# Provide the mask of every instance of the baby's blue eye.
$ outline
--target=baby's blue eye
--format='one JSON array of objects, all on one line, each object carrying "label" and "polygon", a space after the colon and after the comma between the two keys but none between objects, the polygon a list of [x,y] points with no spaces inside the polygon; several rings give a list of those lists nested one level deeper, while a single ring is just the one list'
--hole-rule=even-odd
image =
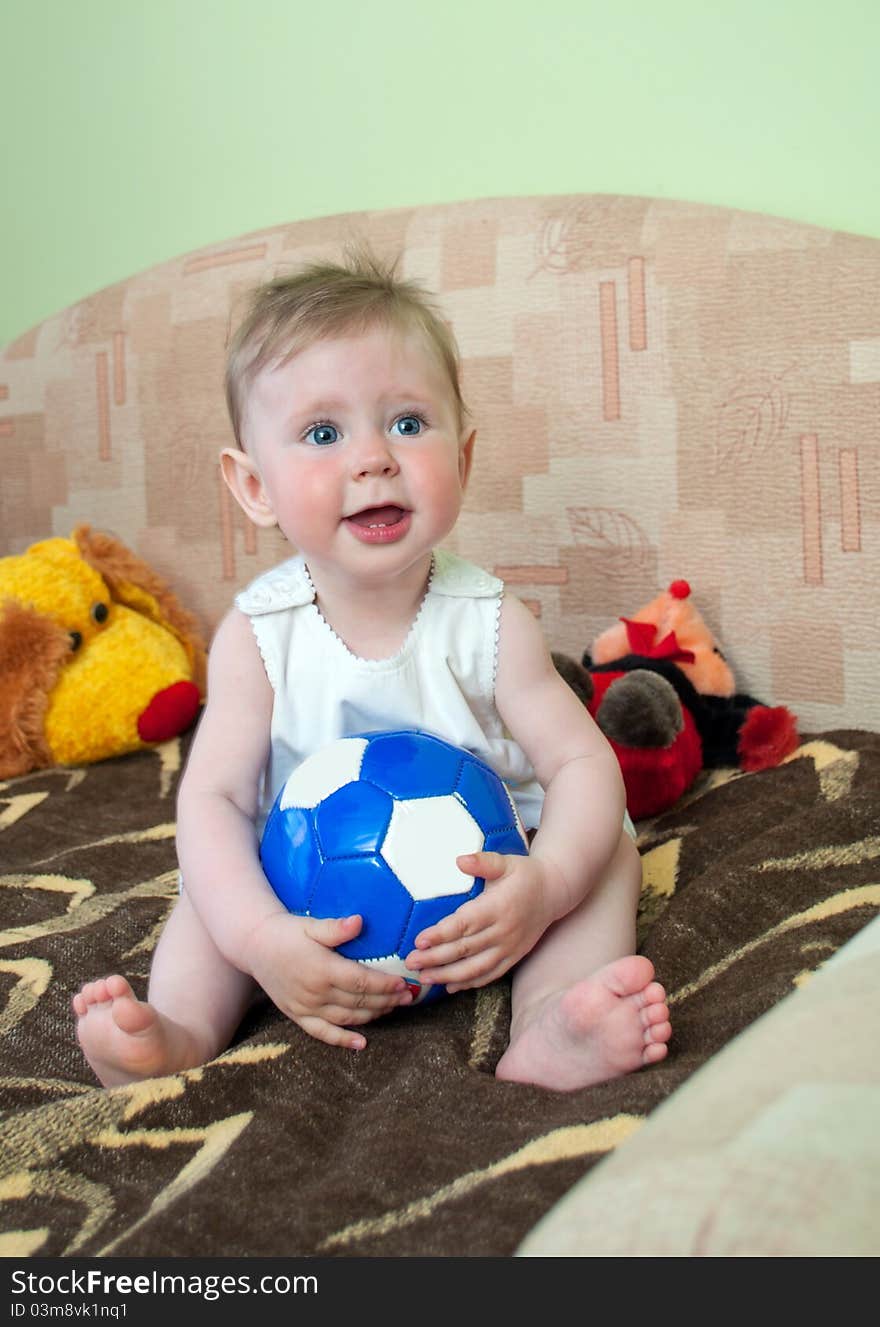
[{"label": "baby's blue eye", "polygon": [[422,421],[416,416],[404,416],[397,420],[393,426],[401,436],[414,436],[420,433],[422,426]]},{"label": "baby's blue eye", "polygon": [[320,424],[312,427],[305,435],[307,441],[310,440],[316,445],[323,446],[331,444],[337,441],[339,436],[338,431],[332,424]]}]

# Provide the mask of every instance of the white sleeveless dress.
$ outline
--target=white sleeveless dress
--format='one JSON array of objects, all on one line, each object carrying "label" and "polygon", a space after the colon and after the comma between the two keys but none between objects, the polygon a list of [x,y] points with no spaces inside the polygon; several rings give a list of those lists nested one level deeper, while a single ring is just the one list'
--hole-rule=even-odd
[{"label": "white sleeveless dress", "polygon": [[388,659],[366,660],[353,654],[322,617],[303,556],[297,556],[257,578],[236,597],[235,604],[249,619],[274,693],[270,758],[264,777],[257,827],[260,831],[282,785],[302,760],[329,742],[362,732],[402,728],[423,728],[484,758],[507,784],[526,829],[538,827],[544,795],[528,759],[503,726],[494,698],[500,613],[504,582],[457,556],[437,549],[423,603],[400,650]]}]

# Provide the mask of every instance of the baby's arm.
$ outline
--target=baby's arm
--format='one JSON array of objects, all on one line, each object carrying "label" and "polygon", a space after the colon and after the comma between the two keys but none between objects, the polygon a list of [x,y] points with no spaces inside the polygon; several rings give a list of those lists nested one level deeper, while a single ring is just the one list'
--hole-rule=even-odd
[{"label": "baby's arm", "polygon": [[619,763],[610,745],[583,704],[557,672],[536,619],[519,600],[507,596],[504,603],[495,701],[502,719],[531,762],[545,795],[540,825],[531,847],[531,860],[545,862],[557,877],[553,902],[559,917],[573,909],[603,874],[619,844],[626,804],[625,791]]},{"label": "baby's arm", "polygon": [[248,619],[234,609],[219,627],[210,654],[207,702],[181,783],[178,801],[177,850],[187,895],[223,957],[236,968],[251,975],[285,1014],[318,1039],[359,1049],[366,1043],[362,1035],[348,1031],[345,1024],[363,1023],[407,999],[403,980],[364,967],[333,952],[334,947],[358,934],[361,919],[305,919],[289,914],[268,884],[260,866],[255,826],[261,777],[268,756],[273,695]]},{"label": "baby's arm", "polygon": [[547,927],[577,906],[603,874],[618,847],[623,823],[625,794],[617,757],[585,708],[556,671],[537,622],[521,602],[508,596],[502,605],[496,696],[500,716],[528,757],[546,794],[541,821],[528,858],[480,852],[458,860],[463,871],[486,877],[487,887],[478,898],[462,906],[450,917],[421,933],[409,965],[429,971],[432,979],[453,985],[481,985],[498,977],[533,948]]}]

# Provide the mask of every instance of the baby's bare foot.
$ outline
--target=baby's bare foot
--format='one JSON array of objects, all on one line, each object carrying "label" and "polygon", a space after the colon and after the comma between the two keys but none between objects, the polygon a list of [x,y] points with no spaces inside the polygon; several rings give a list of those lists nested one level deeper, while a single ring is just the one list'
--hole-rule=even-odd
[{"label": "baby's bare foot", "polygon": [[581,982],[548,997],[537,1009],[528,1011],[513,1029],[510,1045],[495,1070],[499,1078],[536,1084],[565,1091],[609,1080],[664,1059],[672,1032],[664,988],[654,980],[654,966],[644,956],[629,956],[612,962]]},{"label": "baby's bare foot", "polygon": [[87,1059],[103,1086],[113,1086],[171,1073],[199,1062],[198,1052],[190,1036],[183,1028],[160,1015],[151,1005],[137,1000],[128,982],[118,974],[85,985],[73,999],[73,1009],[77,1016],[77,1036]]}]

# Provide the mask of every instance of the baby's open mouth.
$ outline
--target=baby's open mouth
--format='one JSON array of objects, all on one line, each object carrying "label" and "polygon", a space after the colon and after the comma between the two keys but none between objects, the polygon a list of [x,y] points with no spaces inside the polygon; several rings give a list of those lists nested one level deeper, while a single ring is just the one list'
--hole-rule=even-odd
[{"label": "baby's open mouth", "polygon": [[405,537],[410,529],[412,512],[397,505],[389,504],[367,507],[348,516],[344,522],[354,538],[362,544],[371,545],[386,545],[393,544]]},{"label": "baby's open mouth", "polygon": [[397,525],[406,514],[405,509],[398,506],[387,505],[385,506],[369,507],[348,517],[349,521],[363,528],[375,529],[388,527]]}]

